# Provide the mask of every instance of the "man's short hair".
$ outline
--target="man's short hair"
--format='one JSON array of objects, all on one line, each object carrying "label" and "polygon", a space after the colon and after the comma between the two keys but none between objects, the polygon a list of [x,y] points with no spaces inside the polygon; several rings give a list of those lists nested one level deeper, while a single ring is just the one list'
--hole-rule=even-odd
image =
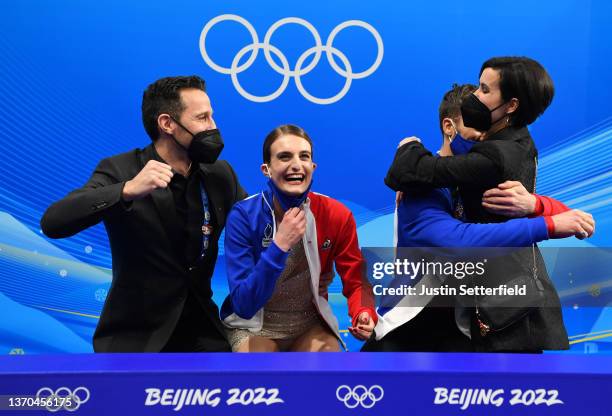
[{"label": "man's short hair", "polygon": [[193,74],[192,76],[184,76],[168,77],[162,78],[149,85],[143,94],[142,105],[142,117],[144,128],[152,141],[156,141],[159,137],[160,133],[157,120],[160,114],[166,113],[178,120],[184,110],[184,106],[180,96],[180,91],[184,89],[194,88],[206,92],[205,80]]},{"label": "man's short hair", "polygon": [[439,107],[439,125],[442,132],[444,135],[442,122],[444,118],[450,118],[456,121],[461,115],[461,105],[464,99],[477,90],[477,86],[470,84],[459,85],[455,83],[450,90],[445,93]]},{"label": "man's short hair", "polygon": [[530,58],[524,57],[495,57],[486,61],[481,68],[480,75],[487,67],[499,71],[500,79],[499,85],[502,98],[505,102],[516,97],[520,103],[516,111],[510,115],[510,121],[513,126],[524,127],[534,122],[546,109],[552,101],[554,94],[554,87],[552,79],[540,63]]},{"label": "man's short hair", "polygon": [[292,135],[300,137],[306,140],[310,144],[311,148],[311,159],[313,152],[313,145],[312,141],[306,132],[300,127],[295,125],[290,124],[286,124],[275,128],[267,135],[264,141],[263,146],[263,162],[269,164],[271,161],[271,147],[274,142],[279,138],[284,135]]}]

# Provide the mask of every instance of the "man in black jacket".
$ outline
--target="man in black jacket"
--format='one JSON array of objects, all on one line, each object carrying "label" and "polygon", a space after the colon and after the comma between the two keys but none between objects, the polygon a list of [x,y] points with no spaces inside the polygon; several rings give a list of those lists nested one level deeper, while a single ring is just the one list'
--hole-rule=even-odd
[{"label": "man in black jacket", "polygon": [[218,316],[218,309],[212,300],[211,280],[218,252],[218,239],[232,205],[247,196],[228,162],[216,159],[224,146],[212,117],[212,108],[202,79],[196,76],[161,78],[148,87],[143,96],[142,113],[144,126],[153,143],[146,147],[104,159],[99,163],[88,182],[48,208],[41,221],[42,231],[51,238],[65,238],[103,221],[107,230],[113,259],[113,280],[93,340],[95,352],[226,351],[231,351]]}]

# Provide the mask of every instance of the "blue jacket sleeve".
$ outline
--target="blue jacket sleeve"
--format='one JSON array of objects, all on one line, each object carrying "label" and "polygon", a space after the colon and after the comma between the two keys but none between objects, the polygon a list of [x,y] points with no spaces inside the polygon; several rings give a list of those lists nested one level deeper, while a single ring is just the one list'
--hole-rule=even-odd
[{"label": "blue jacket sleeve", "polygon": [[251,236],[252,232],[249,227],[248,216],[239,206],[235,206],[228,216],[225,233],[225,251],[227,274],[229,289],[229,296],[233,311],[243,319],[250,319],[262,308],[272,295],[278,278],[284,269],[288,253],[283,252],[274,242],[257,258],[257,248],[253,246]]},{"label": "blue jacket sleeve", "polygon": [[447,212],[442,210],[435,215],[428,215],[426,221],[416,221],[411,224],[401,224],[400,232],[408,232],[416,245],[444,247],[525,247],[537,242],[548,239],[548,234],[544,217],[513,219],[503,223],[490,223],[486,224],[474,223],[465,223],[453,217]]}]

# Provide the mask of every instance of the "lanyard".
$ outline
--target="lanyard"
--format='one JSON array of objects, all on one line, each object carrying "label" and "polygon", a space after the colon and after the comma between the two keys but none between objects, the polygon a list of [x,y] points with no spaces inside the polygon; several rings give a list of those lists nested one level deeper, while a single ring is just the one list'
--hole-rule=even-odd
[{"label": "lanyard", "polygon": [[204,258],[207,250],[209,246],[209,242],[211,234],[213,229],[211,225],[210,226],[211,215],[209,207],[209,202],[207,194],[202,183],[200,181],[200,191],[202,203],[203,211],[204,215],[203,216],[201,231],[202,229],[202,246],[200,255],[200,259]]}]

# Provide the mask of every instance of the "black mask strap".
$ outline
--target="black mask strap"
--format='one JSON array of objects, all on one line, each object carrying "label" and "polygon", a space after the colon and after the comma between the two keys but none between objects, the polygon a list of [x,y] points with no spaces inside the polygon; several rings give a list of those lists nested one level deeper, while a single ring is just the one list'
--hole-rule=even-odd
[{"label": "black mask strap", "polygon": [[[498,109],[509,102],[510,101],[505,101],[498,106],[491,110],[490,109],[490,114],[491,114]],[[492,125],[498,122],[502,119],[508,115],[506,113],[496,120],[491,122],[491,126]]]},{"label": "black mask strap", "polygon": [[[168,116],[177,124],[187,132],[193,137],[195,135],[183,125],[180,122],[170,115]],[[183,148],[183,149],[188,150],[188,148],[187,148],[180,143],[174,136],[175,135],[171,135],[176,144]]]}]

